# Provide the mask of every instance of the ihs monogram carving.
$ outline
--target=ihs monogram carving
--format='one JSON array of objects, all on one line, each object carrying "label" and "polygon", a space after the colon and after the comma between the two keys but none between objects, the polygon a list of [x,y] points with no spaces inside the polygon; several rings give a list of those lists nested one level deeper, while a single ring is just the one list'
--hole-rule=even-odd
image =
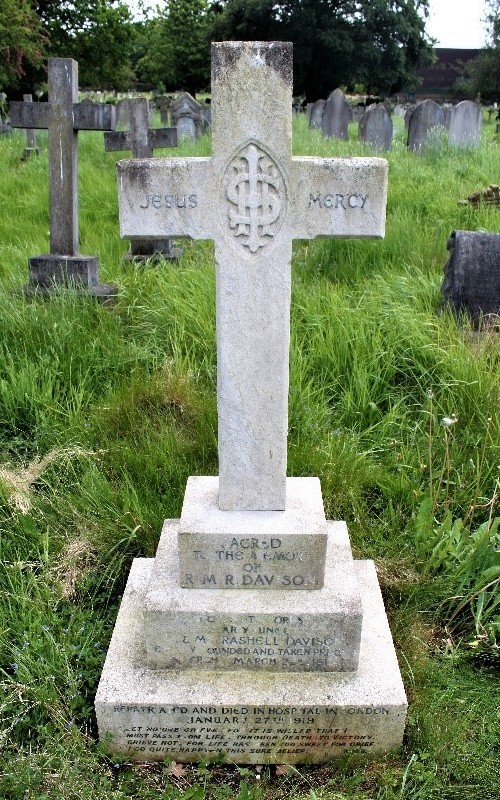
[{"label": "ihs monogram carving", "polygon": [[225,196],[231,205],[228,210],[229,227],[239,239],[239,243],[253,254],[270,243],[279,230],[283,219],[286,201],[286,191],[283,177],[277,164],[261,145],[252,142],[245,145],[227,167],[224,177]]}]

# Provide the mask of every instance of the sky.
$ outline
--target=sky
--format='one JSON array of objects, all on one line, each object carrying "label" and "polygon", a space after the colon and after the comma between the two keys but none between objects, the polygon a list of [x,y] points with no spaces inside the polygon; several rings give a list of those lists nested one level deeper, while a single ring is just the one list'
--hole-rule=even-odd
[{"label": "sky", "polygon": [[436,47],[465,48],[477,49],[485,46],[485,27],[482,19],[485,15],[485,5],[484,0],[429,0],[430,15],[426,24],[426,30],[429,35],[437,40]]}]

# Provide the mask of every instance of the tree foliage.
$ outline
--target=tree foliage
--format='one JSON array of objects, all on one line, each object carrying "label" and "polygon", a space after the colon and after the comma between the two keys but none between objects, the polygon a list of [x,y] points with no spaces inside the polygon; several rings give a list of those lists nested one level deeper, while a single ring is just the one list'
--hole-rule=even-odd
[{"label": "tree foliage", "polygon": [[5,90],[16,86],[28,68],[39,68],[43,63],[47,41],[43,33],[41,22],[30,0],[1,0],[0,7],[0,89]]},{"label": "tree foliage", "polygon": [[488,46],[482,50],[478,58],[468,63],[466,71],[466,78],[456,82],[456,90],[474,97],[479,97],[482,102],[494,102],[500,100],[500,0],[486,0],[487,12],[485,20],[487,25],[488,39]]},{"label": "tree foliage", "polygon": [[294,90],[296,94],[304,93],[309,100],[327,96],[335,86],[351,87],[357,83],[363,84],[367,91],[387,94],[416,85],[416,70],[420,65],[429,62],[431,55],[431,43],[425,35],[425,18],[428,13],[428,0],[287,0],[277,3],[272,0],[224,0],[219,4],[212,38],[251,40],[286,40],[294,43]]},{"label": "tree foliage", "polygon": [[133,35],[133,29],[129,8],[119,0],[48,0],[37,0],[38,12],[49,36],[51,55],[62,57],[72,57],[79,62],[80,85],[96,88],[126,88],[131,82],[130,58]]},{"label": "tree foliage", "polygon": [[152,83],[158,88],[175,89],[186,89],[193,94],[198,90],[209,87],[210,79],[210,41],[212,14],[208,0],[170,0],[158,17],[145,25],[147,44],[144,55],[139,61],[137,67],[137,74],[140,79]]}]

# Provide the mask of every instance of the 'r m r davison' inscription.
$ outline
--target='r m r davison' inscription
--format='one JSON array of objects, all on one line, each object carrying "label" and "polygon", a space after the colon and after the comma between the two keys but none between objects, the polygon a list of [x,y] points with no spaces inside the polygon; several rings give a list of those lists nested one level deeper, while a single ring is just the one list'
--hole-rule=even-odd
[{"label": "'r m r davison' inscription", "polygon": [[348,194],[350,195],[338,194],[327,194],[321,195],[320,191],[315,194],[310,193],[308,207],[312,207],[316,205],[326,208],[341,208],[345,210],[359,208],[363,210],[369,195]]}]

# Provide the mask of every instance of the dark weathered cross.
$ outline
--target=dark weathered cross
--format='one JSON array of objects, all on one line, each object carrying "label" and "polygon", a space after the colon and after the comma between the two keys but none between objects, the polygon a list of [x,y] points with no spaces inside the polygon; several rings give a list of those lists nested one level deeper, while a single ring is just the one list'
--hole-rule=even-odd
[{"label": "dark weathered cross", "polygon": [[72,59],[53,58],[48,61],[48,83],[49,103],[10,102],[11,125],[22,128],[48,128],[49,146],[50,257],[42,256],[30,260],[30,269],[42,272],[46,269],[52,278],[77,277],[79,272],[88,273],[86,280],[89,286],[97,284],[97,259],[93,257],[82,257],[78,255],[78,159],[77,134],[79,130],[112,130],[115,126],[115,109],[113,105],[78,103],[78,63]]},{"label": "dark weathered cross", "polygon": [[[152,158],[154,149],[176,147],[178,144],[177,127],[161,128],[150,128],[148,102],[146,98],[133,98],[129,100],[130,118],[130,127],[128,131],[112,131],[104,134],[105,151],[115,151],[130,150],[135,158]],[[132,240],[131,253],[132,258],[150,257],[157,254],[167,258],[172,258],[177,256],[179,252],[173,249],[170,239],[152,241],[148,239],[144,240]]]},{"label": "dark weathered cross", "polygon": [[321,237],[380,237],[384,236],[388,162],[377,158],[336,158],[292,157],[292,47],[290,43],[226,42],[212,45],[212,157],[124,161],[118,164],[121,235],[132,238],[176,236],[215,240],[219,466],[219,505],[220,509],[276,510],[285,509],[291,267],[291,240]]}]

